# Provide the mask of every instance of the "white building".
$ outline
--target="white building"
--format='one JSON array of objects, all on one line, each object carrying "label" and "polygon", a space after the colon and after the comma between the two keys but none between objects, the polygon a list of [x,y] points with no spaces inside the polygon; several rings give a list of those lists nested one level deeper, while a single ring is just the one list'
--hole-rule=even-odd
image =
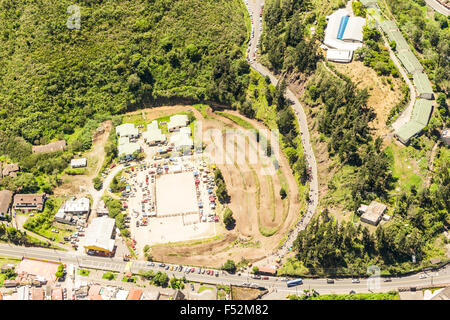
[{"label": "white building", "polygon": [[71,167],[74,168],[82,168],[87,166],[87,159],[85,158],[80,158],[78,159],[72,159],[71,162]]},{"label": "white building", "polygon": [[192,134],[192,131],[190,127],[183,127],[179,129],[180,134],[185,134],[189,136],[193,135]]},{"label": "white building", "polygon": [[135,129],[135,125],[131,123],[126,123],[116,127],[116,134],[120,137],[137,138],[139,135],[139,131],[136,127]]},{"label": "white building", "polygon": [[447,145],[448,147],[450,144],[450,129],[445,129],[442,133],[442,139]]},{"label": "white building", "polygon": [[115,240],[113,239],[114,233],[115,220],[106,216],[101,217],[92,219],[91,223],[86,230],[86,234],[83,245],[86,251],[91,250],[109,255],[110,255],[114,252]]},{"label": "white building", "polygon": [[178,133],[171,135],[169,142],[177,151],[184,150],[189,150],[193,148],[193,141],[191,137],[186,134]]},{"label": "white building", "polygon": [[188,117],[187,115],[183,115],[179,114],[180,115],[175,115],[170,117],[170,120],[167,125],[169,131],[171,132],[179,129],[186,126],[188,123],[189,122]]},{"label": "white building", "polygon": [[359,17],[350,17],[350,13],[345,9],[339,9],[327,17],[328,23],[325,32],[324,44],[329,48],[334,49],[352,51],[362,47],[362,43],[363,39],[362,34],[363,27],[367,21],[363,18]]},{"label": "white building", "polygon": [[143,133],[143,135],[144,141],[150,145],[154,145],[158,144],[163,143],[166,141],[166,136],[163,134],[162,134],[161,130],[157,128],[149,127],[147,131]]},{"label": "white building", "polygon": [[327,51],[327,60],[336,62],[347,63],[351,62],[353,55],[353,51],[347,50],[330,49],[328,50]]},{"label": "white building", "polygon": [[90,210],[90,201],[87,197],[82,197],[82,198],[71,200],[66,201],[64,205],[64,211],[66,214],[70,214],[79,215],[88,214]]},{"label": "white building", "polygon": [[141,148],[139,144],[134,142],[129,142],[118,146],[118,155],[119,157],[132,158],[134,153],[139,151],[140,153],[141,149]]}]

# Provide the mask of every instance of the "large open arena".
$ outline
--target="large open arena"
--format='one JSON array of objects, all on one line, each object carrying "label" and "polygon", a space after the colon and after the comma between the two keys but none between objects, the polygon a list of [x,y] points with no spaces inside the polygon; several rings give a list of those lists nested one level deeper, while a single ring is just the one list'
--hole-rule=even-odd
[{"label": "large open arena", "polygon": [[180,173],[168,174],[160,176],[156,180],[156,203],[157,215],[161,216],[177,214],[190,213],[198,211],[198,205],[196,200],[195,179],[192,172],[184,172]]},{"label": "large open arena", "polygon": [[[150,253],[155,260],[182,264],[217,267],[222,265],[227,259],[255,261],[263,258],[275,250],[298,220],[305,205],[305,199],[298,186],[287,159],[279,148],[278,143],[271,142],[272,147],[278,149],[273,152],[272,158],[253,161],[249,155],[262,147],[261,142],[248,138],[247,131],[236,122],[214,111],[209,106],[202,110],[189,106],[178,105],[147,109],[127,114],[124,122],[139,122],[149,124],[154,120],[189,111],[193,112],[203,138],[204,152],[175,157],[171,160],[158,157],[154,159],[159,146],[151,146],[139,141],[147,158],[143,162],[166,168],[162,173],[149,177],[148,187],[144,181],[149,169],[136,170],[127,180],[136,188],[135,196],[128,199],[129,210],[131,217],[130,229],[132,238],[136,240],[136,250],[142,259],[144,245],[151,245]],[[222,173],[231,202],[222,205],[217,200],[217,206],[213,209],[209,207],[210,185],[214,175],[214,168],[218,168]],[[234,111],[224,111],[228,114],[240,118],[262,134],[267,140],[271,139],[264,124],[258,121],[246,118]],[[236,223],[234,229],[226,229],[222,221],[224,209],[228,207],[232,210]],[[226,154],[224,162],[223,153],[205,152],[212,147],[214,148],[229,143],[238,159]],[[193,173],[204,169],[205,178],[195,184]],[[153,216],[142,217],[141,208],[146,212],[154,210]],[[282,186],[287,192],[287,197],[282,200],[279,193]],[[182,173],[175,173],[171,166],[182,167]],[[206,134],[215,129],[216,135]],[[200,201],[203,205],[202,210],[198,206]],[[138,227],[136,221],[141,222]]]}]

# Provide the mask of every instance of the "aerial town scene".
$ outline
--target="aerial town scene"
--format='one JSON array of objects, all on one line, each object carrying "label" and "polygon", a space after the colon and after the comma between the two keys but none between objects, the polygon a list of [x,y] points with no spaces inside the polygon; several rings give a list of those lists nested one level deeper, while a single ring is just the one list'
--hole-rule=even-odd
[{"label": "aerial town scene", "polygon": [[0,277],[0,300],[285,300],[297,305],[296,300],[450,300],[450,41],[449,0],[124,0],[120,1],[0,0]]}]

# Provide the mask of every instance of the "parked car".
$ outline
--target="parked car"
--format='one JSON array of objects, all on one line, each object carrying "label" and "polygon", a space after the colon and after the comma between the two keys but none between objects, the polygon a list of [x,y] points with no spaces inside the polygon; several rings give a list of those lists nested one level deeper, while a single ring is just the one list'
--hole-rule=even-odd
[{"label": "parked car", "polygon": [[327,279],[327,283],[329,284],[333,284],[334,282],[334,280],[332,279]]},{"label": "parked car", "polygon": [[358,279],[354,279],[353,278],[352,283],[360,283],[360,280]]},{"label": "parked car", "polygon": [[390,282],[393,280],[391,278],[388,278],[384,279],[384,282]]}]

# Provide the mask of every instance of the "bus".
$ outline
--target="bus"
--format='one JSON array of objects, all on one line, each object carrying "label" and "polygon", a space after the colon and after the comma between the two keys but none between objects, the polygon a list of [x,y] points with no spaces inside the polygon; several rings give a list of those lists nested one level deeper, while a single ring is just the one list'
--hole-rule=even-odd
[{"label": "bus", "polygon": [[291,287],[295,286],[300,285],[302,284],[302,280],[303,279],[300,278],[296,279],[290,280],[286,282],[287,286],[287,287]]}]

